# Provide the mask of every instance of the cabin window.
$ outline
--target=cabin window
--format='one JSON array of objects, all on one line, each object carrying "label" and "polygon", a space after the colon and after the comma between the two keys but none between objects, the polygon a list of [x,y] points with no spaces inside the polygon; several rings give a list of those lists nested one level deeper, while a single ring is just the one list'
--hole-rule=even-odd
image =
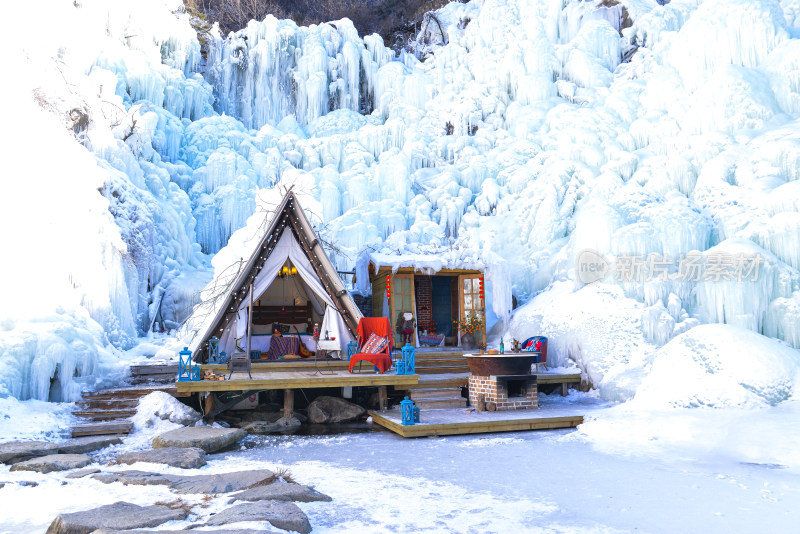
[{"label": "cabin window", "polygon": [[479,277],[464,277],[462,280],[462,291],[464,318],[470,317],[474,314],[478,318],[483,319],[484,308],[483,299],[481,298],[480,281]]}]

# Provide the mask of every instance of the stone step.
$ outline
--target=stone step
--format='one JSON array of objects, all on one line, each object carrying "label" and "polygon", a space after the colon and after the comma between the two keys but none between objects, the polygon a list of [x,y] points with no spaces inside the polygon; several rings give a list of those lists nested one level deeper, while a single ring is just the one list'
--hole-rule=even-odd
[{"label": "stone step", "polygon": [[415,406],[419,407],[422,412],[422,410],[439,409],[449,409],[466,408],[467,403],[467,399],[462,398],[460,399],[444,398],[446,399],[427,399],[423,401],[415,401]]},{"label": "stone step", "polygon": [[72,437],[94,436],[105,435],[110,435],[129,434],[133,428],[133,423],[130,421],[121,420],[92,423],[74,426],[72,429]]}]

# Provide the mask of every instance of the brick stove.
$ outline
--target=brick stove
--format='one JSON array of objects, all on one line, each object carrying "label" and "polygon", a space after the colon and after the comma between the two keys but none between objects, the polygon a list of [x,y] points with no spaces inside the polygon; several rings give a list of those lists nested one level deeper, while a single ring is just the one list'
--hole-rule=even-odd
[{"label": "brick stove", "polygon": [[484,376],[471,374],[468,381],[470,406],[477,407],[481,405],[480,400],[482,396],[484,403],[493,403],[497,411],[538,408],[538,392],[536,375],[494,375]]}]

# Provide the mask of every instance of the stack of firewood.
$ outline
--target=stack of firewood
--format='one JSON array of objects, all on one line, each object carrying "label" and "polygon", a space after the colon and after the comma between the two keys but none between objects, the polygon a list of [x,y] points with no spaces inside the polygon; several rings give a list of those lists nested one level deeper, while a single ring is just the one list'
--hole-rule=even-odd
[{"label": "stack of firewood", "polygon": [[213,370],[206,370],[204,374],[204,380],[225,380],[225,379],[224,375],[220,375],[216,374]]}]

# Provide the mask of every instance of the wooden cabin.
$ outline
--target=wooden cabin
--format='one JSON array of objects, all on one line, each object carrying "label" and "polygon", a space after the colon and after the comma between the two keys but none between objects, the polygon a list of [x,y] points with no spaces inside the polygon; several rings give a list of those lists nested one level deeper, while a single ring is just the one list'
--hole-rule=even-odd
[{"label": "wooden cabin", "polygon": [[[430,336],[432,330],[439,336],[443,335],[445,339],[437,346],[448,347],[462,346],[461,333],[453,321],[476,317],[485,324],[474,337],[477,345],[486,345],[486,305],[484,272],[481,268],[470,269],[442,268],[435,271],[428,267],[409,266],[396,268],[371,258],[368,269],[372,295],[372,316],[385,316],[389,318],[395,332],[395,346],[402,346],[404,339],[398,330],[404,313],[411,313],[416,321],[412,342],[416,346],[436,346],[435,339]],[[400,258],[394,258],[398,263],[408,264]],[[420,265],[430,265],[430,262],[421,261]]]}]

